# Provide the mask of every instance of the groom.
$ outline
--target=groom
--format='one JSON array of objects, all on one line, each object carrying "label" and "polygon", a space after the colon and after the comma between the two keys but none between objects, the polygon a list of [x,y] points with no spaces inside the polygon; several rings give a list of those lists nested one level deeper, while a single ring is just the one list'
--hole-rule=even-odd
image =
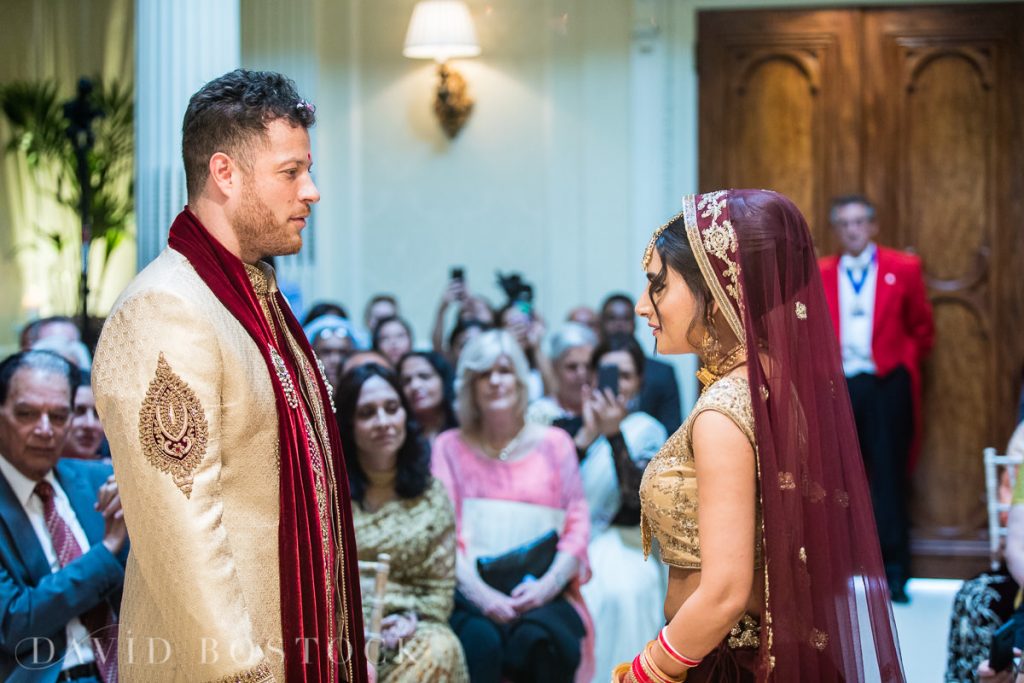
[{"label": "groom", "polygon": [[261,259],[299,252],[307,219],[320,196],[309,173],[312,165],[308,128],[314,124],[314,107],[299,97],[291,80],[277,73],[236,70],[206,84],[191,97],[184,119],[182,144],[189,200],[170,228],[168,246],[123,292],[103,329],[93,370],[97,406],[109,438],[132,546],[126,573],[119,658],[124,680],[367,682],[357,563],[346,476],[329,387],[319,362],[277,288],[273,270]]}]

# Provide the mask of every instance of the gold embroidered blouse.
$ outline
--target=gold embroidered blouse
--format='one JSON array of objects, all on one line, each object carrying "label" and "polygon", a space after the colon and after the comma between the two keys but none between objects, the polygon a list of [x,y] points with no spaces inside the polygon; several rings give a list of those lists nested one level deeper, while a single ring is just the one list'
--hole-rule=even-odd
[{"label": "gold embroidered blouse", "polygon": [[[692,425],[699,414],[710,410],[725,414],[740,428],[756,451],[754,423],[749,385],[744,377],[725,377],[710,385],[702,394],[685,422],[665,443],[646,468],[640,488],[641,506],[641,527],[645,555],[650,553],[652,535],[658,539],[662,560],[672,566],[688,569],[699,569],[701,565],[698,529],[698,496],[695,463],[692,445]],[[755,553],[759,565],[761,554],[760,550],[761,504],[758,495],[756,525],[758,541]]]}]

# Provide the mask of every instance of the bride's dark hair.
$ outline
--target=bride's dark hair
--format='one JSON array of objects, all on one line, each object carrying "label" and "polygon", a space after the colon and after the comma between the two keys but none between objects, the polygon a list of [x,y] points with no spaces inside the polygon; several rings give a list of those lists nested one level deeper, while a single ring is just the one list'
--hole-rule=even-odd
[{"label": "bride's dark hair", "polygon": [[699,347],[700,340],[693,337],[700,324],[714,331],[712,316],[714,301],[712,293],[701,272],[695,256],[687,238],[683,214],[679,213],[668,222],[664,229],[655,241],[654,248],[657,252],[661,261],[661,269],[650,278],[648,289],[650,299],[660,325],[660,310],[657,302],[658,296],[667,288],[668,268],[678,272],[694,296],[696,305],[695,312],[686,332],[687,340],[695,347]]}]

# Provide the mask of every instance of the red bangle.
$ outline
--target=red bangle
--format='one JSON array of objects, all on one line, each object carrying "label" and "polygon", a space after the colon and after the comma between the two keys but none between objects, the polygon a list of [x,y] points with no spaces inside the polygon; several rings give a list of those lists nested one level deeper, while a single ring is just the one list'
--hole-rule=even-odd
[{"label": "red bangle", "polygon": [[641,653],[632,661],[631,669],[633,676],[638,683],[652,683],[643,668],[640,662]]},{"label": "red bangle", "polygon": [[679,663],[690,668],[694,668],[700,664],[702,660],[694,660],[684,656],[674,649],[669,642],[665,633],[667,626],[659,632],[658,641],[661,646],[670,657]]},{"label": "red bangle", "polygon": [[641,666],[650,679],[655,683],[675,683],[679,679],[675,679],[666,674],[655,665],[650,654],[650,650],[653,645],[653,641],[641,652],[640,657]]}]

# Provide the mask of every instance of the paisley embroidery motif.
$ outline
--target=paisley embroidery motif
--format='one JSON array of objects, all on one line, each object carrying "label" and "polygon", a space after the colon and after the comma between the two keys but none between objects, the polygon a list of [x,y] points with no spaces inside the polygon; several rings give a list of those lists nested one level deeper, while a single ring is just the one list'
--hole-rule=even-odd
[{"label": "paisley embroidery motif", "polygon": [[195,393],[171,368],[161,352],[159,357],[155,376],[150,384],[140,410],[139,425],[139,436],[143,452],[150,464],[159,470],[171,475],[176,485],[186,497],[190,498],[193,482],[193,474],[205,455],[207,447],[208,427],[203,407]]}]

